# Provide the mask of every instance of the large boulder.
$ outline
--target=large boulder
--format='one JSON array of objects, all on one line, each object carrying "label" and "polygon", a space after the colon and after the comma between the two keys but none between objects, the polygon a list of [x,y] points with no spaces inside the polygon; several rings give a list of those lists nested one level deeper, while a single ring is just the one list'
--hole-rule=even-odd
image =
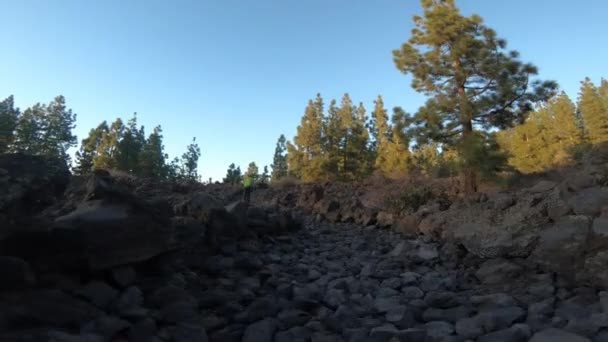
[{"label": "large boulder", "polygon": [[537,237],[535,233],[539,228],[522,223],[514,225],[486,224],[470,222],[459,225],[453,232],[453,238],[460,243],[470,252],[478,256],[486,258],[511,257],[526,257],[532,250]]},{"label": "large boulder", "polygon": [[572,208],[575,214],[580,215],[596,216],[600,214],[602,210],[602,207],[608,204],[608,190],[600,187],[592,187],[581,191],[574,195],[568,202]]},{"label": "large boulder", "polygon": [[200,219],[204,219],[208,217],[211,210],[223,208],[222,202],[207,192],[200,191],[193,194],[184,199],[173,207],[173,210],[176,215],[194,217]]},{"label": "large boulder", "polygon": [[44,224],[22,227],[0,242],[0,246],[4,253],[20,257],[30,262],[35,268],[52,269],[106,269],[126,264],[143,261],[168,251],[174,247],[173,233],[168,216],[133,195],[125,189],[118,186],[107,172],[100,171],[91,176],[87,188],[85,199],[70,212]]},{"label": "large boulder", "polygon": [[573,276],[579,269],[582,265],[587,239],[590,233],[591,220],[586,216],[567,216],[557,221],[553,226],[543,230],[539,234],[538,244],[535,248],[531,257],[534,261],[552,271],[559,272],[566,276]]},{"label": "large boulder", "polygon": [[18,229],[25,223],[31,221],[32,216],[56,202],[65,190],[70,180],[70,173],[66,163],[62,160],[21,154],[1,154],[0,159],[0,240],[9,235],[13,230]]},{"label": "large boulder", "polygon": [[54,229],[61,230],[66,234],[81,238],[85,251],[84,256],[86,264],[93,269],[105,269],[136,262],[144,261],[167,251],[174,247],[174,237],[168,218],[157,216],[143,205],[131,201],[99,200],[83,202],[76,210],[64,216],[57,218]]}]

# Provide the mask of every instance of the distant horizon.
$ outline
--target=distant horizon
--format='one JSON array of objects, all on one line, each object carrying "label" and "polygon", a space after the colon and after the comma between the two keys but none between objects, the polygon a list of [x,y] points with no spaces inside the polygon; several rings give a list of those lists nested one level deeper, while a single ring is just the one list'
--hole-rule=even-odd
[{"label": "distant horizon", "polygon": [[[387,111],[398,105],[413,114],[426,98],[410,88],[410,78],[400,74],[392,63],[391,51],[409,38],[413,15],[421,12],[419,1],[385,1],[381,5],[359,1],[340,0],[327,4],[319,0],[288,5],[277,0],[247,3],[179,1],[178,5],[155,1],[87,3],[71,0],[55,4],[43,1],[26,0],[5,5],[6,16],[0,24],[0,37],[7,47],[0,57],[0,74],[4,75],[0,88],[0,99],[14,94],[16,105],[23,110],[37,102],[47,103],[57,95],[65,96],[68,107],[78,114],[76,133],[79,143],[101,121],[128,120],[136,111],[148,134],[155,125],[162,125],[166,152],[172,158],[181,156],[194,136],[203,152],[198,166],[204,182],[211,176],[215,182],[224,177],[229,164],[234,163],[244,171],[252,160],[261,168],[271,164],[276,141],[281,133],[291,140],[309,99],[321,93],[327,105],[332,98],[339,99],[348,92],[355,103],[363,102],[369,113],[378,94],[383,96]],[[520,51],[523,62],[531,62],[539,68],[539,79],[555,79],[572,100],[576,101],[580,81],[587,77],[597,84],[604,76],[608,47],[602,45],[608,26],[602,15],[608,12],[608,3],[602,0],[582,0],[573,5],[556,5],[562,1],[538,1],[532,4],[522,0],[505,3],[459,0],[457,4],[464,14],[477,13],[509,43],[508,48]]]}]

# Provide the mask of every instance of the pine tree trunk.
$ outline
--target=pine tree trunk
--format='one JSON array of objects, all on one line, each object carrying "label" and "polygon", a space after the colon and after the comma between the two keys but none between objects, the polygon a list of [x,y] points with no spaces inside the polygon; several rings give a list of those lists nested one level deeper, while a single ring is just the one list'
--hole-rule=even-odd
[{"label": "pine tree trunk", "polygon": [[[462,142],[465,142],[465,146],[473,138],[472,113],[465,87],[466,78],[462,75],[460,62],[457,58],[453,64],[455,71],[455,76],[460,106],[460,121],[463,129],[462,136]],[[477,192],[477,175],[474,167],[469,160],[465,160],[461,174],[463,186],[463,191],[466,196]]]},{"label": "pine tree trunk", "polygon": [[[465,160],[461,174],[463,187],[463,191],[465,195],[469,195],[477,192],[477,175],[474,166],[467,160]],[[472,138],[473,132],[472,128],[472,124],[470,121],[467,123],[463,123],[463,134],[462,138],[464,142]]]}]

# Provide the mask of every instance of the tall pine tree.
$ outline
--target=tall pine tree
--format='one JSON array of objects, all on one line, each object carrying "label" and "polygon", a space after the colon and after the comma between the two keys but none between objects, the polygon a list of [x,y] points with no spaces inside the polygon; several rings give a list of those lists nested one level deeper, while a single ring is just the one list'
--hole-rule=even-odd
[{"label": "tall pine tree", "polygon": [[34,155],[42,155],[42,137],[43,121],[46,109],[44,105],[38,103],[33,106],[26,109],[21,115],[18,120],[13,142],[12,151]]},{"label": "tall pine tree", "polygon": [[287,163],[287,158],[285,154],[286,150],[286,140],[285,135],[281,134],[277,141],[273,158],[273,162],[271,166],[272,170],[271,177],[273,181],[278,180],[286,176],[288,172]]},{"label": "tall pine tree", "polygon": [[156,126],[153,131],[149,136],[139,158],[139,167],[141,171],[140,174],[145,177],[154,178],[161,178],[159,179],[167,178],[168,172],[168,168],[166,164],[166,160],[168,157],[164,152],[162,130],[161,126]]},{"label": "tall pine tree", "polygon": [[71,133],[75,127],[76,115],[72,110],[67,108],[64,96],[58,96],[45,107],[44,114],[39,120],[40,124],[40,154],[65,160],[69,160],[69,156],[67,152],[69,148],[77,144],[77,137]]},{"label": "tall pine tree", "polygon": [[608,111],[597,87],[593,84],[589,78],[586,78],[581,84],[578,102],[578,110],[582,120],[585,137],[589,143],[594,144],[602,143],[608,141]]},{"label": "tall pine tree", "polygon": [[103,137],[109,132],[109,128],[106,121],[104,121],[94,129],[90,129],[88,137],[82,140],[80,148],[76,153],[76,165],[74,169],[75,174],[80,175],[86,175],[92,172],[94,168],[94,162],[103,140]]},{"label": "tall pine tree", "polygon": [[238,167],[233,163],[229,165],[226,176],[227,177],[223,178],[223,183],[235,185],[241,183],[242,173],[239,165]]},{"label": "tall pine tree", "polygon": [[133,116],[128,122],[123,131],[120,139],[117,143],[116,150],[116,168],[123,171],[137,175],[142,171],[139,169],[140,163],[139,159],[141,155],[146,142],[144,127],[138,127],[137,120],[137,115],[135,112]]},{"label": "tall pine tree", "polygon": [[519,54],[514,51],[506,51],[506,41],[497,37],[495,31],[484,25],[479,15],[465,16],[461,15],[453,0],[421,0],[423,15],[414,17],[415,27],[409,40],[398,50],[393,51],[393,57],[396,67],[402,72],[412,76],[412,88],[431,96],[426,105],[417,113],[416,118],[425,135],[440,143],[454,143],[460,152],[464,192],[476,192],[479,155],[488,145],[487,135],[475,132],[477,127],[488,129],[493,127],[504,128],[522,120],[535,102],[547,99],[557,86],[554,82],[531,81],[531,77],[537,74],[537,67],[518,61]]},{"label": "tall pine tree", "polygon": [[289,172],[301,179],[305,181],[314,181],[322,179],[324,175],[322,171],[323,157],[323,143],[322,129],[323,115],[319,108],[322,108],[322,97],[318,94],[315,101],[310,100],[306,108],[300,124],[297,129],[297,133],[292,142],[287,144],[288,153],[287,156]]}]

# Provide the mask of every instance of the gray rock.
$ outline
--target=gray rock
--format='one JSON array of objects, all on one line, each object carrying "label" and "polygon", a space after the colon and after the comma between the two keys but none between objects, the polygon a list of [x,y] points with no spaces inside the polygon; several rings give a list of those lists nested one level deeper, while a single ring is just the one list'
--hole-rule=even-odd
[{"label": "gray rock", "polygon": [[[1,311],[4,313],[17,313],[20,321],[29,322],[38,322],[38,324],[51,326],[57,329],[67,327],[80,326],[100,316],[101,312],[98,308],[84,301],[66,294],[58,290],[37,290],[31,291],[16,292],[10,295],[11,300],[3,303]],[[0,326],[4,325],[0,322]]]},{"label": "gray rock", "polygon": [[136,287],[132,286],[124,291],[120,296],[115,305],[118,312],[122,314],[126,314],[132,310],[141,307],[143,304],[143,295],[140,289]]},{"label": "gray rock", "polygon": [[451,323],[443,321],[432,321],[425,324],[427,335],[433,339],[437,339],[451,335],[454,333],[454,327]]},{"label": "gray rock", "polygon": [[517,324],[509,328],[497,331],[481,336],[478,340],[478,342],[523,342],[528,341],[531,335],[531,331],[530,327],[524,324]]},{"label": "gray rock", "polygon": [[272,342],[273,340],[274,334],[277,329],[277,324],[274,320],[270,319],[264,319],[248,326],[245,330],[242,341],[245,342]]},{"label": "gray rock", "polygon": [[584,216],[567,216],[562,218],[551,227],[540,231],[538,244],[532,255],[533,260],[551,271],[558,272],[565,276],[573,278],[578,271],[576,264],[585,249],[590,230],[590,221],[588,217]]},{"label": "gray rock", "polygon": [[328,290],[323,300],[326,305],[331,308],[335,309],[347,301],[347,298],[344,290],[335,289],[332,289]]},{"label": "gray rock", "polygon": [[396,307],[392,308],[386,313],[385,317],[386,321],[392,324],[400,329],[412,328],[415,323],[415,319],[412,311],[407,308],[407,307],[403,305]]},{"label": "gray rock", "polygon": [[102,336],[107,340],[111,340],[115,335],[122,331],[128,330],[131,326],[128,322],[112,316],[102,316],[83,327],[82,332],[87,333],[93,333]]},{"label": "gray rock", "polygon": [[458,306],[460,303],[455,293],[446,291],[442,292],[430,292],[425,296],[424,301],[428,306],[436,308],[445,309]]},{"label": "gray rock", "polygon": [[175,328],[173,335],[173,342],[209,342],[209,338],[204,328],[197,324],[179,323]]},{"label": "gray rock", "polygon": [[472,304],[478,307],[483,308],[503,307],[516,305],[515,301],[510,295],[503,293],[494,293],[494,294],[471,296],[470,300]]},{"label": "gray rock", "polygon": [[118,296],[118,291],[107,284],[102,282],[94,281],[89,283],[76,293],[95,305],[102,309],[108,308]]},{"label": "gray rock", "polygon": [[410,299],[414,299],[421,298],[424,296],[424,292],[419,288],[414,286],[409,286],[402,289],[401,292],[404,298]]},{"label": "gray rock", "polygon": [[529,341],[530,342],[591,342],[591,340],[585,337],[571,333],[567,332],[563,330],[552,328],[550,328],[545,330],[535,333]]},{"label": "gray rock", "polygon": [[283,324],[286,328],[290,328],[294,326],[300,326],[305,324],[311,319],[311,315],[305,311],[294,309],[280,311],[277,317]]},{"label": "gray rock", "polygon": [[475,274],[475,275],[482,283],[489,284],[499,284],[517,277],[523,272],[521,267],[505,259],[497,258],[495,259],[489,259],[483,263]]},{"label": "gray rock", "polygon": [[599,215],[603,206],[608,203],[608,192],[606,189],[599,187],[593,187],[581,191],[571,198],[568,202],[572,208],[575,214],[580,215],[595,216]]},{"label": "gray rock", "polygon": [[105,339],[101,336],[98,335],[85,333],[80,335],[74,335],[59,331],[52,330],[48,332],[49,342],[105,342]]},{"label": "gray rock", "polygon": [[235,316],[235,320],[238,322],[248,322],[248,323],[260,321],[268,317],[273,317],[279,312],[280,308],[275,298],[269,297],[263,297],[252,302],[245,310],[245,311]]},{"label": "gray rock", "polygon": [[477,316],[470,318],[463,318],[456,322],[455,326],[455,330],[458,335],[464,338],[469,339],[475,339],[485,333],[483,328],[482,323]]},{"label": "gray rock", "polygon": [[369,337],[369,341],[378,342],[385,342],[392,341],[394,338],[398,341],[424,342],[426,338],[426,331],[421,329],[411,329],[397,330],[394,326],[388,325],[376,327],[371,330]]},{"label": "gray rock", "polygon": [[116,284],[123,288],[133,285],[135,283],[137,276],[135,271],[132,267],[128,266],[116,268],[111,271],[112,278]]},{"label": "gray rock", "polygon": [[167,305],[162,308],[161,312],[163,316],[163,320],[170,323],[194,323],[199,321],[198,311],[198,307],[197,303],[190,301],[179,301]]},{"label": "gray rock", "polygon": [[295,341],[300,342],[306,342],[310,339],[312,335],[312,331],[310,329],[303,327],[294,327],[286,331],[276,332],[274,339],[275,342],[291,342]]},{"label": "gray rock", "polygon": [[151,340],[156,334],[157,328],[156,324],[154,320],[150,318],[146,318],[139,321],[132,326],[129,333],[129,340],[133,342],[146,342]]},{"label": "gray rock", "polygon": [[469,317],[471,309],[465,306],[460,306],[452,308],[446,309],[429,308],[424,311],[422,317],[425,322],[434,321],[446,321],[451,323],[455,323],[461,319]]},{"label": "gray rock", "polygon": [[401,307],[402,305],[399,297],[379,297],[374,300],[374,306],[378,312],[382,313],[386,313],[394,309]]},{"label": "gray rock", "polygon": [[592,233],[598,237],[599,237],[603,238],[608,237],[608,218],[604,217],[598,217],[593,220],[592,229]]},{"label": "gray rock", "polygon": [[489,332],[503,329],[507,328],[513,324],[524,319],[527,313],[521,308],[516,306],[512,306],[510,307],[504,307],[494,308],[489,310],[485,310],[481,312],[477,315],[482,323],[484,327],[485,331]]},{"label": "gray rock", "polygon": [[0,283],[0,291],[7,290],[22,290],[35,284],[35,275],[27,262],[19,258],[8,256],[0,256],[0,274],[2,274],[2,280]]}]

